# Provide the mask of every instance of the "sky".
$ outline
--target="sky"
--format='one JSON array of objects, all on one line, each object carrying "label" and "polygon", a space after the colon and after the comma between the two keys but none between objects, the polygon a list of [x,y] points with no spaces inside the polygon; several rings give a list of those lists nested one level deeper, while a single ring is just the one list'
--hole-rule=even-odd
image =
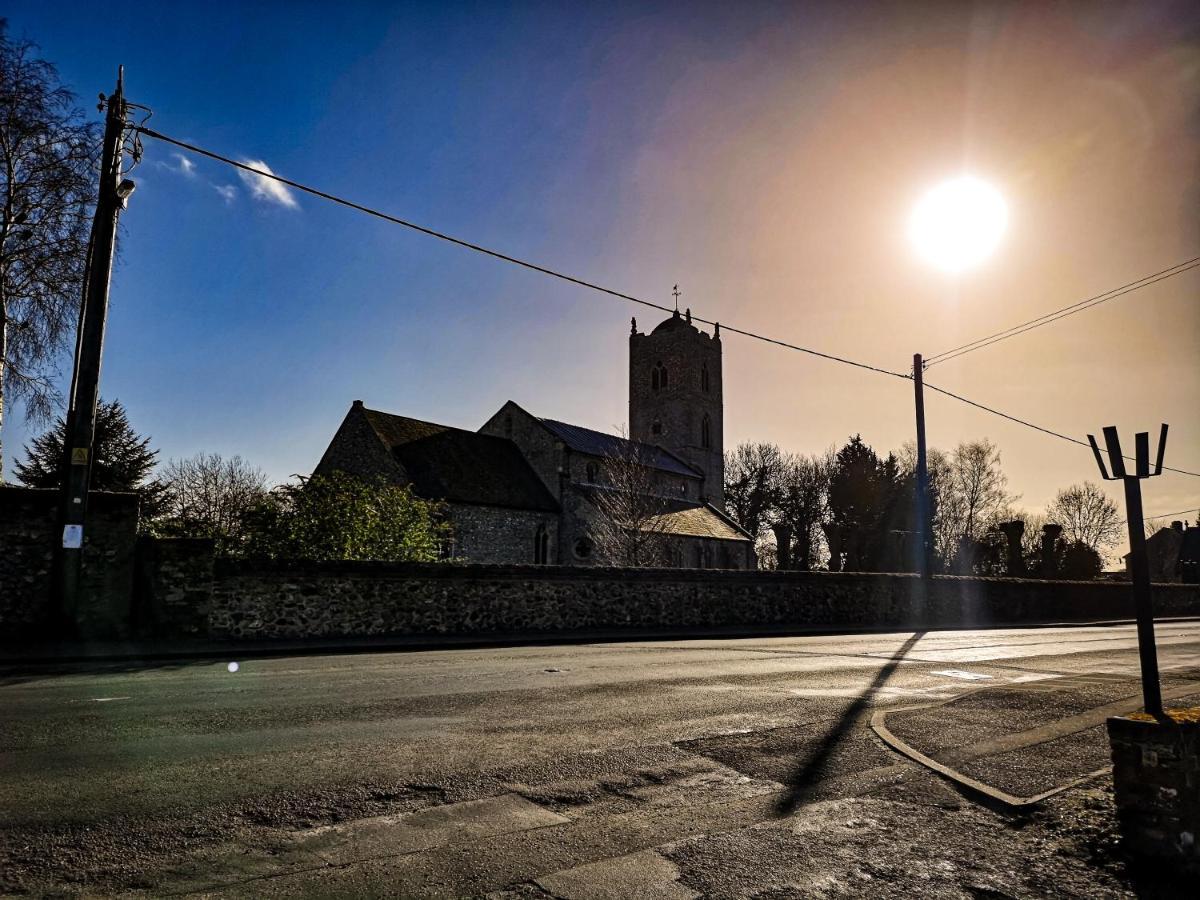
[{"label": "sky", "polygon": [[[445,232],[665,305],[675,283],[697,316],[905,373],[917,352],[932,355],[1200,255],[1200,9],[1188,2],[1080,3],[167,3],[101,4],[8,2],[9,33],[35,40],[88,110],[125,65],[127,98],[151,108],[156,130]],[[352,402],[473,430],[510,398],[536,414],[608,431],[626,423],[629,316],[649,329],[662,314],[505,264],[290,190],[248,181],[231,168],[148,139],[121,231],[105,348],[102,395],[119,399],[164,460],[203,452],[240,455],[278,481],[310,472]],[[927,371],[928,382],[1079,439],[1115,424],[1125,437],[1170,422],[1167,464],[1200,473],[1200,268]],[[724,334],[725,445],[769,440],[792,452],[817,453],[857,435],[882,452],[914,439],[912,383]],[[1099,476],[1090,452],[934,394],[926,398],[929,443],[937,448],[985,437],[996,443],[1018,505],[1038,512],[1063,487]],[[992,183],[1009,204],[1008,231],[988,261],[955,277],[931,267],[914,252],[905,229],[912,207],[927,188],[966,172]],[[1168,473],[1144,485],[1146,514],[1200,508],[1200,478]],[[17,411],[5,424],[6,471],[34,432]]]}]

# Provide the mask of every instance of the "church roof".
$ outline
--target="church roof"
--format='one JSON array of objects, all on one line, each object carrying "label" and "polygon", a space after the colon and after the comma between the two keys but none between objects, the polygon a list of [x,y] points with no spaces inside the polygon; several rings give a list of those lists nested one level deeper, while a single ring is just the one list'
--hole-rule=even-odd
[{"label": "church roof", "polygon": [[701,474],[675,455],[658,446],[630,440],[617,436],[550,419],[539,419],[542,424],[574,451],[600,457],[633,458],[655,469],[691,478],[701,478]]},{"label": "church roof", "polygon": [[543,511],[558,511],[558,504],[515,445],[506,439],[363,408],[363,413],[372,428],[406,472],[415,493],[426,498],[471,504]]},{"label": "church roof", "polygon": [[686,320],[676,311],[672,316],[666,319],[656,326],[651,333],[657,333],[685,328],[695,331],[700,330],[691,324],[690,320]]},{"label": "church roof", "polygon": [[695,506],[664,513],[653,518],[646,529],[679,535],[742,541],[750,540],[748,535],[710,505],[701,506]]}]

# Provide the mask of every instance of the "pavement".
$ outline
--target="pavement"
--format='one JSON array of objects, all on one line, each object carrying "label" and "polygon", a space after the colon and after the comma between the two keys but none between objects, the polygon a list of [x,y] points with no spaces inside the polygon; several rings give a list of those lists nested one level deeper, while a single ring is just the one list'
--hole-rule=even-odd
[{"label": "pavement", "polygon": [[[1130,624],[945,632],[671,640],[262,657],[9,663],[0,677],[0,892],[40,896],[459,896],[509,898],[694,897],[1087,897],[1192,896],[1173,873],[1139,868],[1124,857],[1113,820],[1103,717],[1138,705],[1136,634]],[[1200,622],[1178,621],[1157,626],[1164,693],[1179,705],[1200,704]]]}]

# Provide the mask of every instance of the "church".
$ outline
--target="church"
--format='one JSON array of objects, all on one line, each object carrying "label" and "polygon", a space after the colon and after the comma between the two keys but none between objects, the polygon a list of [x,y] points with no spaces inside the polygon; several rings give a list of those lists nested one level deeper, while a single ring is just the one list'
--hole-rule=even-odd
[{"label": "church", "polygon": [[[634,319],[629,340],[629,435],[618,436],[538,416],[509,400],[475,432],[366,408],[355,400],[315,469],[315,476],[337,471],[411,487],[416,496],[443,502],[455,536],[445,555],[470,563],[582,566],[616,564],[601,533],[611,535],[612,497],[635,490],[652,513],[624,530],[652,531],[662,550],[653,564],[687,568],[751,569],[757,566],[752,537],[727,516],[724,509],[722,358],[719,324],[711,335],[693,325],[690,310],[683,316],[677,311],[648,333],[640,333]],[[629,480],[629,470],[645,476]]]}]

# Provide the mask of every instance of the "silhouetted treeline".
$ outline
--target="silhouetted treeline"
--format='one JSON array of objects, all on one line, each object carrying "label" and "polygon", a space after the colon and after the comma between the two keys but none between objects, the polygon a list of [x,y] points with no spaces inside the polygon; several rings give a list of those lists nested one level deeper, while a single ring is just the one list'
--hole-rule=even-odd
[{"label": "silhouetted treeline", "polygon": [[[757,538],[761,564],[769,568],[841,571],[916,571],[918,545],[915,512],[915,451],[911,444],[882,456],[855,434],[841,449],[814,456],[787,454],[771,443],[744,443],[726,455],[726,500],[728,513]],[[1101,571],[1101,551],[1118,540],[1121,526],[1115,504],[1090,483],[1061,490],[1046,512],[1056,521],[1045,534],[1046,517],[1016,513],[996,446],[986,439],[961,443],[951,452],[931,448],[928,458],[932,507],[935,570],[946,573],[1020,577],[1091,578]]]}]

